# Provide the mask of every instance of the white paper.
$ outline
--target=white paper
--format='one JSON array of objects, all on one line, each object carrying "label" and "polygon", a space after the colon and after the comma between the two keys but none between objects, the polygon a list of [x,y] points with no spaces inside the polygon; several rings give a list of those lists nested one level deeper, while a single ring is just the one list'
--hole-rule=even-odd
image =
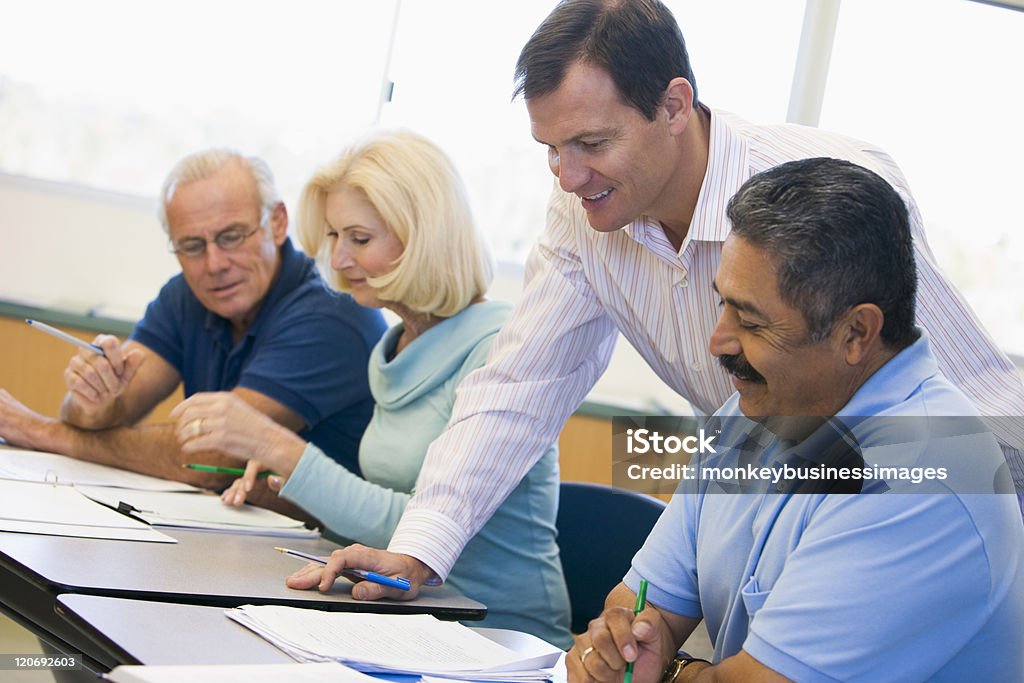
[{"label": "white paper", "polygon": [[81,494],[116,509],[120,503],[130,504],[135,510],[131,514],[153,525],[206,530],[230,531],[234,533],[269,535],[293,537],[317,537],[320,533],[305,528],[302,522],[273,511],[249,505],[238,507],[227,505],[217,496],[208,492],[200,493],[124,490],[101,487],[77,486]]},{"label": "white paper", "polygon": [[393,615],[329,612],[280,606],[245,606],[225,611],[228,616],[254,631],[300,661],[339,661],[362,671],[381,673],[414,673],[452,678],[468,678],[474,680],[535,681],[548,679],[550,673],[540,669],[555,665],[563,652],[550,644],[548,658],[540,658],[535,651],[526,655],[503,646],[456,622],[443,622],[429,615]]},{"label": "white paper", "polygon": [[197,681],[213,681],[219,683],[278,683],[285,681],[292,683],[382,683],[378,680],[336,662],[309,664],[219,665],[171,665],[147,666],[125,665],[116,667],[103,677],[116,683],[193,683]]},{"label": "white paper", "polygon": [[81,495],[72,487],[30,482],[0,479],[0,530],[39,534],[132,540],[164,540],[170,543],[174,540],[152,529],[145,524],[109,509]]},{"label": "white paper", "polygon": [[169,543],[178,543],[175,539],[147,526],[141,529],[132,529],[78,525],[54,524],[21,521],[17,520],[0,520],[0,531],[54,536],[131,541]]},{"label": "white paper", "polygon": [[201,490],[189,484],[162,479],[113,467],[80,460],[56,454],[9,448],[0,448],[0,478],[39,482],[43,481],[60,484],[76,484],[158,491],[198,491]]}]

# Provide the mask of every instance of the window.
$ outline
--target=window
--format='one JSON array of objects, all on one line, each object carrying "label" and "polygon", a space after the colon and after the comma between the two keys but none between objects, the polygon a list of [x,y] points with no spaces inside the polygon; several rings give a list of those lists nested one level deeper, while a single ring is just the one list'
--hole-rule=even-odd
[{"label": "window", "polygon": [[184,0],[156,5],[125,0],[36,0],[7,6],[0,27],[0,169],[9,173],[61,181],[143,196],[155,196],[168,169],[183,155],[208,145],[233,147],[267,158],[289,203],[315,168],[376,119],[396,1],[300,0],[291,3]]},{"label": "window", "polygon": [[1024,157],[1024,141],[1017,131],[1024,116],[1024,92],[1019,85],[1019,66],[1024,63],[1024,13],[964,0],[860,0],[842,4],[820,126],[879,144],[893,156],[905,172],[924,217],[931,246],[944,270],[954,281],[998,343],[1012,353],[1024,355],[1024,300],[1020,278],[1024,268],[1024,219],[1019,209],[1021,177],[1018,160]]}]

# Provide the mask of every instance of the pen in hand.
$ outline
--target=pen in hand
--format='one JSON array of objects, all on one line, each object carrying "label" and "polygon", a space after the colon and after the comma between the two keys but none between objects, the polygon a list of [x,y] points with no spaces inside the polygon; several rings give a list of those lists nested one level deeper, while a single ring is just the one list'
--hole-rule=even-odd
[{"label": "pen in hand", "polygon": [[[646,579],[641,580],[634,607],[634,616],[638,615],[644,610],[646,603],[646,594],[648,583]],[[633,674],[634,662],[628,662],[626,668],[623,683],[631,683]]]},{"label": "pen in hand", "polygon": [[32,319],[25,319],[25,322],[34,328],[60,339],[102,356],[106,356],[104,349],[98,345],[86,342],[49,325]]},{"label": "pen in hand", "polygon": [[[390,577],[370,571],[351,568],[346,568],[341,571],[342,575],[354,582],[364,580],[406,591],[410,590],[410,583],[408,579],[401,577]],[[274,550],[295,557],[326,565],[328,561],[323,558],[299,551],[275,546]]]}]

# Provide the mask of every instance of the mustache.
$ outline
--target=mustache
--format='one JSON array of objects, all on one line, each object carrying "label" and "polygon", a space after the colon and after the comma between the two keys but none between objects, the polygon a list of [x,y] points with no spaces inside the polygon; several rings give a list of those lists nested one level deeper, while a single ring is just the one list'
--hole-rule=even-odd
[{"label": "mustache", "polygon": [[765,378],[745,360],[745,358],[739,355],[720,355],[718,359],[722,367],[729,373],[741,380],[750,381],[765,384],[766,382]]}]

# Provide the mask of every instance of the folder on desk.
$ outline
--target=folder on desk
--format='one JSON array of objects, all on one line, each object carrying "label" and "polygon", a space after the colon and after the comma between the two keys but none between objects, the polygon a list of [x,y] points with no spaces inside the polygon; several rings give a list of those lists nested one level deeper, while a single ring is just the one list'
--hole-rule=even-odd
[{"label": "folder on desk", "polygon": [[190,493],[159,491],[120,490],[102,487],[79,486],[75,488],[86,496],[115,510],[120,509],[151,525],[184,529],[299,538],[315,538],[319,536],[319,531],[305,528],[304,523],[273,511],[249,505],[237,507],[224,504],[219,497],[208,492]]},{"label": "folder on desk", "polygon": [[201,491],[198,488],[186,483],[162,479],[118,468],[80,460],[57,454],[10,448],[0,448],[0,478],[24,481],[46,482],[60,484],[73,484],[159,491]]},{"label": "folder on desk", "polygon": [[139,521],[113,511],[88,499],[76,491],[74,487],[61,486],[38,482],[29,482],[0,479],[0,531],[76,537],[175,543],[174,539],[154,529]]}]

